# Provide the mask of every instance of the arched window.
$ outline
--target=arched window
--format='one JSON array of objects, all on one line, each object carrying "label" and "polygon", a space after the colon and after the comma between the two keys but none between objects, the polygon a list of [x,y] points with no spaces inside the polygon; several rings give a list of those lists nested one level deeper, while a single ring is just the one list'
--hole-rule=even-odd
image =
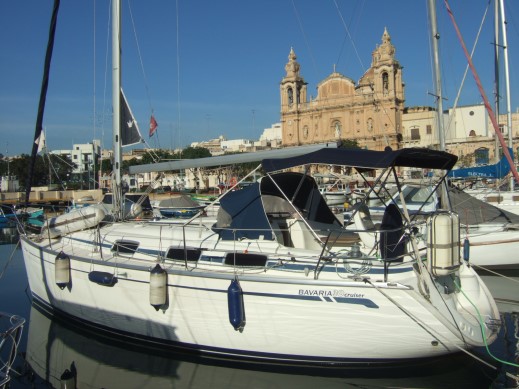
[{"label": "arched window", "polygon": [[476,134],[475,130],[470,130],[469,135],[469,137],[475,137],[476,135]]},{"label": "arched window", "polygon": [[389,93],[389,77],[387,72],[383,72],[385,73],[382,73],[382,80],[383,90],[383,94],[386,95]]},{"label": "arched window", "polygon": [[339,138],[341,137],[342,127],[340,121],[335,121],[333,127],[335,131],[335,138]]},{"label": "arched window", "polygon": [[294,98],[293,94],[293,90],[290,86],[287,90],[288,101],[288,105],[291,106],[293,104]]},{"label": "arched window", "polygon": [[366,125],[367,129],[368,132],[372,132],[373,130],[373,120],[372,118],[368,118],[367,123]]}]

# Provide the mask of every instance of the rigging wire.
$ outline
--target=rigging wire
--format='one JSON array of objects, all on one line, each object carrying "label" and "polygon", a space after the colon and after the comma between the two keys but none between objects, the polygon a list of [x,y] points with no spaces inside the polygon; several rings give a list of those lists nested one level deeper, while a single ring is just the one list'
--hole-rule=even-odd
[{"label": "rigging wire", "polygon": [[[178,147],[181,151],[181,132],[180,123],[181,117],[180,112],[181,114],[180,99],[180,57],[179,34],[179,0],[176,0],[176,52],[177,74],[177,127],[178,143]],[[182,155],[180,153],[180,158]]]},{"label": "rigging wire", "polygon": [[300,15],[295,5],[294,0],[291,0],[292,5],[297,21],[305,42],[305,44],[310,56],[316,77],[318,77],[319,72],[318,72],[316,63],[315,58],[312,51],[306,34],[303,25]]},{"label": "rigging wire", "polygon": [[137,32],[134,19],[132,10],[130,0],[128,0],[128,5],[133,32],[138,54],[140,64],[142,73],[143,75],[145,85],[145,89],[148,102],[152,115],[154,111],[151,101],[151,99],[149,91],[149,86],[146,75],[143,61],[141,52],[137,35]]},{"label": "rigging wire", "polygon": [[354,50],[358,60],[364,73],[365,73],[366,69],[363,63],[356,46],[351,35],[349,30],[346,24],[343,16],[340,10],[336,0],[333,0],[340,18],[347,35],[349,38]]},{"label": "rigging wire", "polygon": [[[478,30],[474,44],[471,51],[470,56],[472,58],[476,49],[482,29],[492,0],[488,0],[487,7],[485,11]],[[469,69],[469,65],[467,64],[464,72],[460,86],[452,107],[453,113],[456,110],[460,97]],[[449,119],[446,128],[446,132],[449,133],[452,120],[453,120],[453,115],[449,115]],[[463,120],[463,115],[462,118]]]},{"label": "rigging wire", "polygon": [[[96,152],[94,140],[96,139],[96,59],[97,61],[96,52],[96,6],[96,1],[94,0],[93,3],[93,124],[93,151],[92,155],[94,183],[94,189],[96,189],[96,182],[99,180],[96,180]],[[89,189],[90,187],[90,181],[89,183]],[[50,163],[50,157],[49,160]],[[99,188],[99,182],[98,185]]]},{"label": "rigging wire", "polygon": [[110,36],[111,14],[111,2],[109,2],[108,7],[108,12],[107,25],[106,32],[107,30],[106,40],[105,63],[105,70],[103,92],[103,99],[101,119],[100,128],[101,126],[101,142],[100,146],[101,150],[100,167],[100,173],[99,180],[102,176],[102,158],[104,146],[106,116],[106,112],[111,112],[107,107],[107,92],[109,61],[109,51],[108,49],[110,40]]}]

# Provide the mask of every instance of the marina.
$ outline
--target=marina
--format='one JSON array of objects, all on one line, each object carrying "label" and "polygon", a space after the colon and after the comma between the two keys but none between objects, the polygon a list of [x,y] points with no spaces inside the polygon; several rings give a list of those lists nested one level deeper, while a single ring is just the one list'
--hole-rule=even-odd
[{"label": "marina", "polygon": [[[0,388],[89,387],[118,388],[179,387],[242,388],[389,387],[416,388],[519,388],[519,215],[492,205],[491,196],[473,198],[460,180],[476,177],[489,188],[495,178],[508,179],[512,197],[519,178],[514,155],[504,0],[495,0],[495,60],[502,49],[505,60],[508,140],[500,121],[497,86],[494,113],[447,0],[443,2],[483,101],[482,105],[444,111],[436,0],[427,0],[427,27],[431,46],[435,107],[406,106],[404,73],[387,25],[371,54],[371,64],[356,82],[335,69],[317,85],[317,95],[310,94],[295,48],[291,46],[279,87],[280,121],[264,131],[260,141],[215,139],[172,151],[147,146],[131,106],[143,107],[136,95],[130,62],[137,62],[126,48],[128,22],[123,17],[121,0],[113,0],[102,13],[108,27],[105,84],[111,78],[111,104],[105,98],[103,111],[110,111],[111,145],[107,150],[94,132],[92,142],[54,151],[48,150],[45,111],[58,18],[59,0],[54,0],[31,155],[2,159],[0,247],[0,327]],[[160,144],[155,109],[147,92],[150,113],[149,138]],[[175,60],[180,68],[178,35]],[[133,13],[129,5],[132,27],[137,41]],[[180,118],[180,86],[176,93]],[[467,119],[450,122],[459,113]],[[180,13],[176,3],[177,33]],[[488,165],[491,154],[497,164]]]}]

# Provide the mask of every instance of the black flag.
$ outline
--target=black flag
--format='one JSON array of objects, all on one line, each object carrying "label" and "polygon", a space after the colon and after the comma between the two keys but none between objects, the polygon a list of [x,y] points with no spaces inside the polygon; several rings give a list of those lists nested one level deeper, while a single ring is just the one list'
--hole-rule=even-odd
[{"label": "black flag", "polygon": [[134,117],[132,113],[128,103],[121,88],[121,100],[120,115],[121,137],[121,146],[129,146],[141,143],[143,139],[140,133],[137,122]]}]

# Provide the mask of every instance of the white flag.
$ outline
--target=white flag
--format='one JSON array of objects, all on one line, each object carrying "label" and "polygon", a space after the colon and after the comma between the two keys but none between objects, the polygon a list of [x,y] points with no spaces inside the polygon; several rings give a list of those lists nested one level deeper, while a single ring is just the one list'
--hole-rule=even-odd
[{"label": "white flag", "polygon": [[38,145],[37,153],[38,152],[42,151],[45,146],[46,146],[45,135],[43,131],[39,134],[41,135],[36,139],[35,143]]}]

